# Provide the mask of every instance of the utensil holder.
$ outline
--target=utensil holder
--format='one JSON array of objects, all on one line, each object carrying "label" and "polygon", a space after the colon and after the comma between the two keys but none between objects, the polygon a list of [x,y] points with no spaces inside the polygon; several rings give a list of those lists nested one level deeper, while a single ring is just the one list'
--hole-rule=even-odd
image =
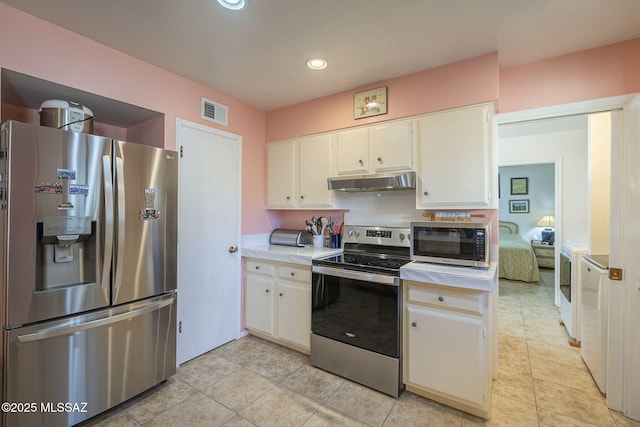
[{"label": "utensil holder", "polygon": [[313,235],[313,246],[319,248],[325,247],[324,246],[324,236],[322,235]]}]

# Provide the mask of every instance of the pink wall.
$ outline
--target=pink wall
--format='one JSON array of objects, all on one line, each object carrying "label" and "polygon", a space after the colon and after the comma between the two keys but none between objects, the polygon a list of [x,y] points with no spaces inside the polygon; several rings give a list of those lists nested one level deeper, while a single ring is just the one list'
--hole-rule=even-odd
[{"label": "pink wall", "polygon": [[640,38],[605,46],[532,63],[508,68],[500,70],[500,112],[508,112],[539,107],[548,106],[640,92]]},{"label": "pink wall", "polygon": [[[266,160],[264,147],[265,113],[222,93],[198,84],[24,13],[0,3],[0,67],[160,112],[165,113],[164,134],[165,148],[175,149],[175,119],[179,118],[218,128],[242,136],[243,150],[243,197],[242,234],[265,232],[269,227],[269,219],[265,209],[266,201],[263,186]],[[229,127],[222,127],[200,119],[200,100],[203,96],[229,106]]]},{"label": "pink wall", "polygon": [[[497,53],[492,53],[439,67],[384,81],[360,88],[266,112],[266,140],[269,141],[351,127],[410,116],[498,99],[498,68]],[[387,85],[388,91],[388,114],[357,120],[353,119],[353,96],[355,92],[374,88]]]}]

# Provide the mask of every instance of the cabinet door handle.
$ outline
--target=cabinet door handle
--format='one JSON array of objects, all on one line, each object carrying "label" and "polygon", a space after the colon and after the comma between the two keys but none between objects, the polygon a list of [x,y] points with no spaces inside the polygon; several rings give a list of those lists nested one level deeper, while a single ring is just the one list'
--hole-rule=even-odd
[{"label": "cabinet door handle", "polygon": [[296,273],[292,272],[290,274],[292,277],[296,275],[294,274]]},{"label": "cabinet door handle", "polygon": [[413,327],[417,327],[417,323],[416,322],[412,322],[411,325]]},{"label": "cabinet door handle", "polygon": [[423,195],[424,193],[424,196],[428,196],[429,194],[429,192],[428,191],[424,191]]},{"label": "cabinet door handle", "polygon": [[266,294],[270,293],[270,290],[269,289],[265,289],[265,293],[268,293]]},{"label": "cabinet door handle", "polygon": [[439,296],[438,299],[438,301],[443,302],[444,300],[445,299],[441,296]]},{"label": "cabinet door handle", "polygon": [[260,266],[255,266],[255,270],[259,270],[260,268]]},{"label": "cabinet door handle", "polygon": [[359,162],[360,166],[363,166],[364,164],[363,160],[360,159],[358,162]]},{"label": "cabinet door handle", "polygon": [[377,158],[378,162],[382,163],[382,159],[383,158],[379,157]]},{"label": "cabinet door handle", "polygon": [[281,298],[284,294],[283,293],[279,293],[279,295]]},{"label": "cabinet door handle", "polygon": [[302,195],[301,194],[300,199],[304,199],[304,196]]},{"label": "cabinet door handle", "polygon": [[286,200],[290,200],[290,196],[286,196]]}]

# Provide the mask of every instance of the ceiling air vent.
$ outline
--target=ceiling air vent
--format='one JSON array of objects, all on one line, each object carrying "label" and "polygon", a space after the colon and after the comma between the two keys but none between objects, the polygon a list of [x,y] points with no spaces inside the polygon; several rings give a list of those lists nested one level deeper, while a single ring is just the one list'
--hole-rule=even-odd
[{"label": "ceiling air vent", "polygon": [[228,107],[224,105],[214,102],[205,98],[201,98],[201,118],[221,125],[228,126]]}]

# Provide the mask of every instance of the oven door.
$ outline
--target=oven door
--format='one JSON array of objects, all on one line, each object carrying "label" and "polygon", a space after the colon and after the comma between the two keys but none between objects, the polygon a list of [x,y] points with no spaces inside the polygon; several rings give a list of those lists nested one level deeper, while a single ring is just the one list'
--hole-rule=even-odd
[{"label": "oven door", "polygon": [[312,333],[324,337],[395,358],[400,358],[400,281],[398,277],[320,266],[313,266],[312,299]]}]

